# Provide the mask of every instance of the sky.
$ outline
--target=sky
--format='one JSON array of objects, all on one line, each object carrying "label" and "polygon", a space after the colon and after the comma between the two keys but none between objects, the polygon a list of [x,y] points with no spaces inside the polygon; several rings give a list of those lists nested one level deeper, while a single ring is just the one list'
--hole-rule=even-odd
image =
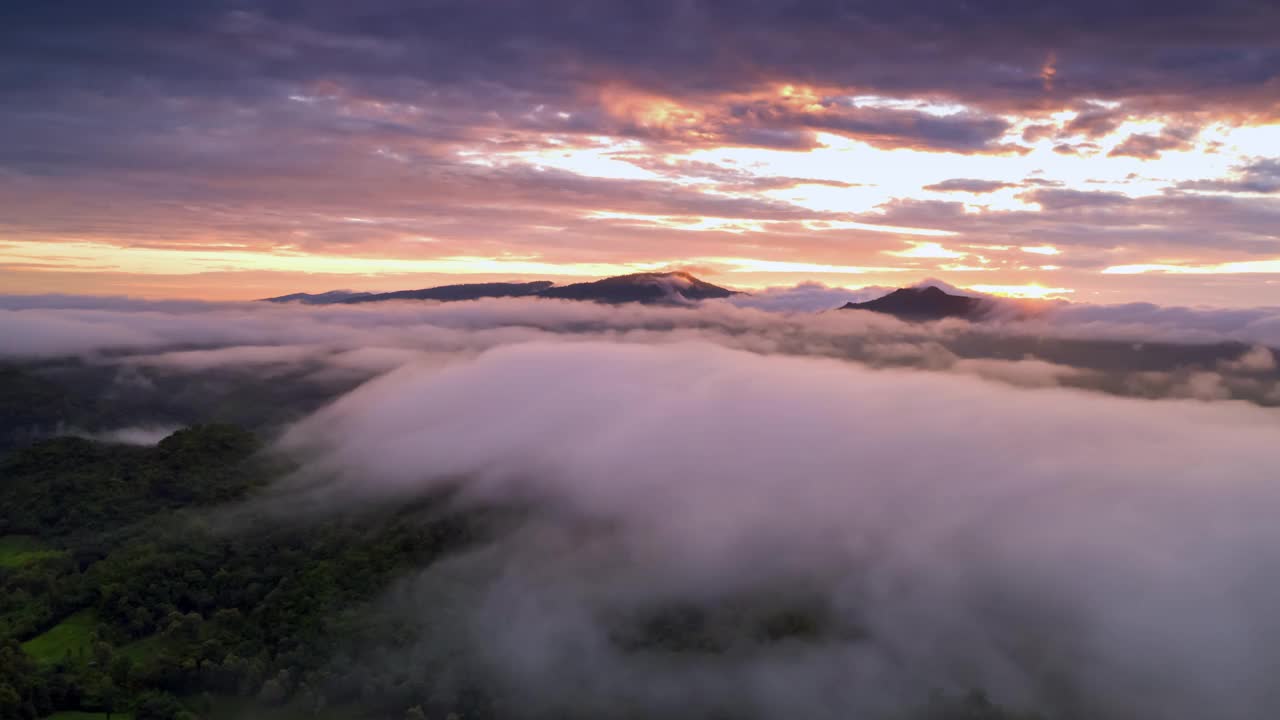
[{"label": "sky", "polygon": [[6,3],[0,13],[0,288],[9,293],[82,293],[245,300],[297,291],[404,289],[453,282],[537,277],[564,282],[638,271],[686,269],[718,284],[747,289],[815,282],[847,287],[909,285],[927,276],[988,293],[1057,296],[1080,302],[1245,306],[1280,305],[1280,8],[1268,0],[1070,0],[1014,3],[1003,0],[648,0],[461,0],[68,2]]}]

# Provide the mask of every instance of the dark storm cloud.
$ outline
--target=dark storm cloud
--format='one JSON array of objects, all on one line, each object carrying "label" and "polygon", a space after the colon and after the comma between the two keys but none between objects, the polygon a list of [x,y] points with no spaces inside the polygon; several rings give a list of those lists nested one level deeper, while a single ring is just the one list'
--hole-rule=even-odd
[{"label": "dark storm cloud", "polygon": [[[323,95],[327,86],[342,87],[361,97],[417,103],[434,116],[430,127],[474,127],[483,113],[491,124],[587,131],[606,122],[590,114],[575,119],[518,117],[547,102],[575,111],[598,110],[586,89],[616,82],[677,98],[749,90],[770,82],[802,82],[874,94],[944,96],[981,106],[1033,105],[1079,97],[1153,98],[1164,104],[1198,108],[1210,97],[1231,102],[1223,110],[1275,109],[1274,93],[1263,92],[1280,70],[1280,51],[1274,44],[1280,13],[1270,2],[1038,2],[1011,6],[1002,2],[841,2],[821,0],[783,4],[759,2],[486,2],[265,3],[204,1],[188,2],[17,4],[0,16],[0,85],[12,100],[0,121],[28,162],[81,156],[76,147],[132,129],[136,140],[197,124],[210,108],[238,114],[243,125],[262,121],[262,112],[293,124],[307,122],[301,107],[281,119],[275,106],[288,94]],[[748,144],[804,148],[806,128],[963,151],[986,149],[1007,127],[999,118],[980,116],[931,117],[917,112],[862,108],[807,117],[750,108],[732,109],[757,121],[734,125],[729,139]],[[1114,112],[1096,111],[1076,118],[1073,129],[1094,135],[1114,123]],[[423,132],[394,122],[364,129],[399,134]],[[115,151],[141,162],[154,162],[126,144]]]},{"label": "dark storm cloud", "polygon": [[573,83],[608,77],[675,93],[751,87],[756,81],[797,78],[887,92],[952,94],[981,100],[1012,96],[1021,101],[1037,101],[1046,90],[1042,72],[1049,50],[1055,55],[1052,91],[1066,97],[1166,96],[1202,92],[1267,102],[1259,87],[1280,71],[1280,54],[1273,42],[1280,13],[1272,2],[1244,0],[1215,3],[1152,0],[1010,3],[997,0],[888,2],[821,0],[788,3],[661,0],[653,2],[490,2],[382,0],[368,3],[208,1],[110,4],[76,1],[8,9],[5,20],[6,84],[13,88],[101,88],[104,79],[116,90],[152,79],[184,86],[187,92],[223,93],[338,77],[356,78],[392,94],[402,80],[470,84],[485,94],[502,85],[557,92]]}]

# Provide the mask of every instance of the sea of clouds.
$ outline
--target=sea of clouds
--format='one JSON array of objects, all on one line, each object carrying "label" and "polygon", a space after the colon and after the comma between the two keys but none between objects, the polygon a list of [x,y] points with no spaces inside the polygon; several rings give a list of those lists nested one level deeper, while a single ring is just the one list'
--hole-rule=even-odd
[{"label": "sea of clouds", "polygon": [[[309,307],[61,297],[0,297],[0,357],[27,367],[73,360],[133,389],[158,379],[227,371],[336,388],[320,409],[275,431],[274,451],[293,458],[300,469],[270,495],[296,512],[354,512],[448,494],[459,508],[519,508],[518,519],[486,544],[407,577],[384,603],[421,626],[423,639],[395,662],[463,657],[532,716],[889,717],[930,693],[983,689],[999,702],[1070,718],[1255,719],[1280,704],[1274,673],[1280,668],[1280,476],[1276,456],[1280,441],[1280,309],[1233,310],[1057,304],[1029,319],[911,323],[860,311],[801,312],[821,289],[762,294],[767,302],[708,302],[696,307],[615,306],[527,299]],[[697,648],[680,652],[646,644],[644,629],[673,615],[696,618]],[[803,617],[804,632],[769,636],[760,630],[778,617]],[[115,427],[94,431],[142,441],[150,435]]]}]

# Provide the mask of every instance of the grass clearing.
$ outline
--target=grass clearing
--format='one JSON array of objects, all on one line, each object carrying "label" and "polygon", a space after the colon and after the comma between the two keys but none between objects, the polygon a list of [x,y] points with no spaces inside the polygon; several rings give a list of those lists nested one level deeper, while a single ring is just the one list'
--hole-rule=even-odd
[{"label": "grass clearing", "polygon": [[22,644],[22,649],[40,663],[51,664],[68,657],[73,659],[90,656],[92,634],[97,624],[96,618],[91,610],[85,610],[71,615],[46,632]]},{"label": "grass clearing", "polygon": [[49,547],[38,539],[30,536],[14,535],[0,537],[0,567],[13,568],[19,568],[39,561],[48,558],[61,556],[64,552]]},{"label": "grass clearing", "polygon": [[166,646],[165,638],[158,633],[117,648],[117,653],[129,657],[136,665],[145,665],[154,659]]}]

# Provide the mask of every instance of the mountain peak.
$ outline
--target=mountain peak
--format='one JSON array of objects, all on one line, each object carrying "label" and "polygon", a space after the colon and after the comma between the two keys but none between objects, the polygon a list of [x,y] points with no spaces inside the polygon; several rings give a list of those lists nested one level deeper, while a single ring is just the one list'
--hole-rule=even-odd
[{"label": "mountain peak", "polygon": [[679,304],[708,299],[728,297],[737,293],[702,280],[685,271],[667,271],[663,272],[642,272],[551,288],[539,294],[542,297],[581,300],[609,303],[637,302],[655,304],[674,303]]},{"label": "mountain peak", "polygon": [[987,307],[983,299],[950,294],[940,288],[931,285],[923,287],[901,288],[874,300],[860,303],[848,303],[839,309],[855,309],[883,313],[910,320],[934,320],[952,317],[976,319],[986,313]]}]

